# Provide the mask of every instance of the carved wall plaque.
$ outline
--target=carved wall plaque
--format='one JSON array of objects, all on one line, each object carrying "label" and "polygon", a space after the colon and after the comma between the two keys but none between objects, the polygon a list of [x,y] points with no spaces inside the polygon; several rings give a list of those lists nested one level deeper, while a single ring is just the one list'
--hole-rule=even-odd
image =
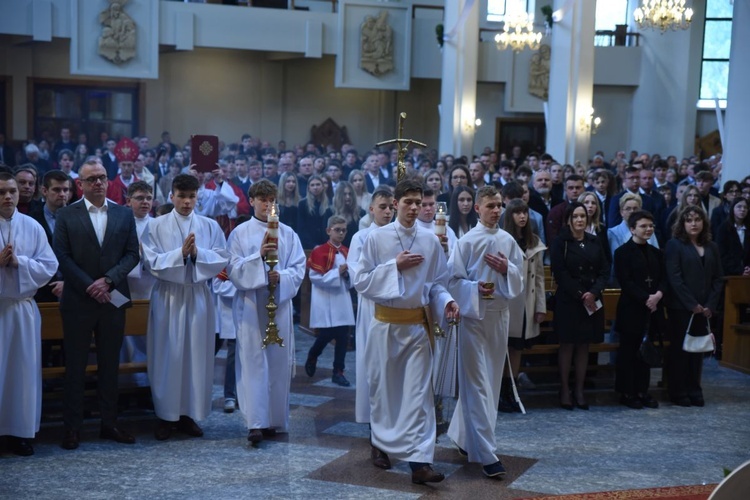
[{"label": "carved wall plaque", "polygon": [[102,26],[101,35],[98,40],[99,54],[114,63],[120,65],[136,56],[136,25],[132,18],[124,11],[124,7],[128,0],[109,0],[109,7],[99,14],[99,21]]},{"label": "carved wall plaque", "polygon": [[388,12],[382,9],[377,17],[367,15],[361,26],[360,33],[361,42],[360,65],[363,70],[375,76],[379,76],[394,70],[393,45],[393,31],[388,22]]},{"label": "carved wall plaque", "polygon": [[545,101],[548,100],[548,94],[550,74],[550,58],[551,50],[550,46],[545,44],[540,46],[537,52],[532,57],[530,63],[530,69],[528,90],[530,94],[540,98]]}]

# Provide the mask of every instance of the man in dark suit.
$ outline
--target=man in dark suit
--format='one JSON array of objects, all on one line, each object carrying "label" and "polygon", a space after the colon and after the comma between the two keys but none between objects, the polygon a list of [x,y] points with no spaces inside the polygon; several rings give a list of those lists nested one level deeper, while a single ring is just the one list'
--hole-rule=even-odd
[{"label": "man in dark suit", "polygon": [[608,227],[614,227],[622,222],[622,217],[619,208],[619,202],[621,197],[628,192],[641,196],[642,202],[642,209],[648,211],[653,214],[656,214],[656,208],[653,200],[650,196],[640,193],[639,189],[640,185],[640,169],[636,167],[629,167],[625,169],[625,177],[623,181],[623,191],[614,196],[607,215],[607,223]]},{"label": "man in dark suit", "polygon": [[382,184],[384,185],[388,182],[380,170],[380,163],[377,154],[369,154],[362,166],[365,174],[366,189],[370,194]]},{"label": "man in dark suit", "polygon": [[128,444],[135,443],[134,437],[117,428],[118,377],[119,359],[125,323],[125,309],[129,304],[116,306],[117,300],[130,298],[127,275],[139,260],[139,246],[134,218],[130,209],[106,201],[107,171],[98,160],[85,161],[79,171],[79,180],[83,195],[83,200],[60,210],[55,218],[54,247],[65,283],[61,299],[61,305],[66,361],[66,371],[63,414],[65,432],[61,447],[71,450],[79,446],[79,431],[83,421],[85,368],[87,364],[92,332],[95,337],[98,367],[98,391],[101,420],[100,438]]},{"label": "man in dark suit", "polygon": [[117,144],[115,140],[110,138],[106,142],[106,151],[103,152],[102,157],[102,163],[108,177],[108,180],[113,180],[117,175],[119,168],[115,152],[116,144]]}]

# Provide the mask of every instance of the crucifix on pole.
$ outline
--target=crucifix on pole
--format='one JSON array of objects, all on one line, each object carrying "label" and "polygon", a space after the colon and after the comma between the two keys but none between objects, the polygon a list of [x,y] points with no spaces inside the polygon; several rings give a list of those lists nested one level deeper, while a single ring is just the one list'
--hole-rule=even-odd
[{"label": "crucifix on pole", "polygon": [[399,114],[398,127],[398,134],[397,138],[380,142],[375,145],[378,147],[390,144],[397,144],[398,149],[397,180],[399,182],[405,178],[406,174],[406,169],[404,161],[408,147],[413,144],[425,148],[427,145],[416,140],[403,138],[403,126],[407,115],[404,111]]}]

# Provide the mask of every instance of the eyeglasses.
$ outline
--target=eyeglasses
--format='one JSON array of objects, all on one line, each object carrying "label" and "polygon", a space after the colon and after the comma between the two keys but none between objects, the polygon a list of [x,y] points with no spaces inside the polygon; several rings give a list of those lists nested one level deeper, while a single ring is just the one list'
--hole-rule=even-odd
[{"label": "eyeglasses", "polygon": [[347,231],[347,229],[345,228],[331,228],[331,230],[337,233],[342,234],[346,233]]},{"label": "eyeglasses", "polygon": [[95,184],[98,180],[99,181],[103,183],[107,182],[108,178],[105,174],[100,176],[93,176],[83,179],[82,180],[87,183],[91,184]]}]

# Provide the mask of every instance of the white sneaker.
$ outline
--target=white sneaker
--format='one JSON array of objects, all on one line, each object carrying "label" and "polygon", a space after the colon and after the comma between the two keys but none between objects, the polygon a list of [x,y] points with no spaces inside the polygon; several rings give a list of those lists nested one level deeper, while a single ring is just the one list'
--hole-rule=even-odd
[{"label": "white sneaker", "polygon": [[226,398],[224,404],[224,412],[227,413],[233,413],[236,409],[236,403],[235,399],[230,398]]},{"label": "white sneaker", "polygon": [[517,387],[524,389],[534,389],[537,387],[531,380],[525,372],[521,372],[518,376],[517,381]]}]

